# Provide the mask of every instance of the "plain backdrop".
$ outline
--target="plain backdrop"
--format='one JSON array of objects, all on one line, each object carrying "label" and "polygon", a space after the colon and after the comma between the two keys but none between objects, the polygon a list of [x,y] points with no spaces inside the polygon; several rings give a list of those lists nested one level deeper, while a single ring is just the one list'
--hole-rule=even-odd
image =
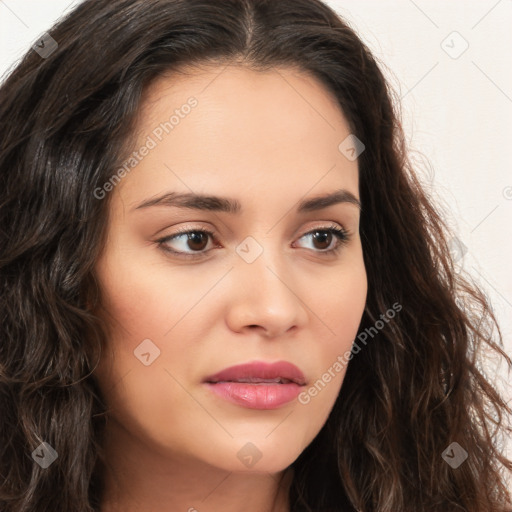
[{"label": "plain backdrop", "polygon": [[[428,190],[457,234],[453,246],[460,256],[459,265],[472,274],[489,296],[503,332],[506,350],[512,354],[512,272],[511,267],[512,233],[512,65],[510,51],[512,44],[512,0],[434,0],[326,0],[328,4],[344,17],[374,53],[387,77],[401,98],[403,124],[413,160]],[[79,2],[67,0],[0,0],[0,74],[4,75],[55,21]],[[496,382],[511,400],[510,376],[501,370]]]}]

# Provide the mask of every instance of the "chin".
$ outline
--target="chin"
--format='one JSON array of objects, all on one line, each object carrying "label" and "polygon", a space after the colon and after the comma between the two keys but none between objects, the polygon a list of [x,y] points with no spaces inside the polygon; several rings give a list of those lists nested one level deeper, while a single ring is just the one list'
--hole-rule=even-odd
[{"label": "chin", "polygon": [[262,473],[276,473],[281,472],[288,468],[299,456],[305,447],[301,445],[290,445],[290,439],[285,439],[276,435],[274,440],[270,441],[272,434],[266,440],[263,436],[260,441],[254,438],[250,439],[245,439],[235,442],[236,450],[232,451],[230,457],[223,456],[223,462],[227,464],[229,470],[239,472]]}]

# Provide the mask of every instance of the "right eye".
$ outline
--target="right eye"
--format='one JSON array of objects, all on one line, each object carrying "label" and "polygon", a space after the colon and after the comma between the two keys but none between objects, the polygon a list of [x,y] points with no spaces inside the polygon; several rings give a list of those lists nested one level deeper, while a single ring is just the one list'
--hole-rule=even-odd
[{"label": "right eye", "polygon": [[[215,234],[213,232],[203,229],[182,229],[176,233],[158,240],[157,241],[162,250],[178,256],[186,257],[200,257],[203,253],[208,252],[205,248],[205,241],[207,246],[208,238],[210,237],[214,239]],[[178,246],[178,250],[170,247],[170,242],[175,242],[174,247]],[[188,249],[192,252],[187,252]]]}]

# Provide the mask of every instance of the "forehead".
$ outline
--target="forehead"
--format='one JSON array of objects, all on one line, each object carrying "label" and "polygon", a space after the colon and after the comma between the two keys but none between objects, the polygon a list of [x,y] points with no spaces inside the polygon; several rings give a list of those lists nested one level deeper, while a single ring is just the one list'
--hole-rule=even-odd
[{"label": "forehead", "polygon": [[[264,127],[272,134],[272,126],[286,127],[290,130],[282,134],[278,141],[299,134],[310,135],[314,128],[324,136],[328,129],[335,132],[341,129],[348,129],[348,124],[334,95],[315,77],[307,71],[292,67],[273,67],[263,70],[258,70],[240,65],[227,64],[222,66],[208,65],[193,68],[186,67],[158,78],[145,90],[140,111],[139,127],[150,128],[145,122],[157,122],[162,116],[162,109],[173,106],[179,108],[191,95],[198,99],[200,107],[195,112],[195,119],[206,123],[216,117],[223,117],[225,121],[238,121],[237,125],[244,125],[248,131],[261,121],[273,121]],[[310,123],[296,125],[297,120]]]},{"label": "forehead", "polygon": [[[144,145],[148,138],[152,138],[156,145],[121,185],[135,192],[159,193],[158,187],[149,184],[168,179],[174,184],[182,177],[180,185],[195,191],[202,187],[208,192],[224,192],[226,188],[234,188],[233,197],[242,184],[246,190],[260,190],[275,186],[286,187],[293,195],[303,196],[321,179],[321,187],[311,192],[319,193],[327,189],[343,187],[357,195],[358,187],[357,161],[349,161],[339,149],[340,143],[350,135],[350,128],[334,96],[314,77],[296,68],[275,68],[259,71],[240,66],[225,65],[189,69],[159,77],[145,92],[136,125],[137,143],[135,149]],[[190,98],[194,98],[194,106],[190,108]]]}]

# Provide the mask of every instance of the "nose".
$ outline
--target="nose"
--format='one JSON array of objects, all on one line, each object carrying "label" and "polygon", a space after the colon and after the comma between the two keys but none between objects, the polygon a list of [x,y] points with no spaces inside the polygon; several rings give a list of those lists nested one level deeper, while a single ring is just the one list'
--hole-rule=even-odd
[{"label": "nose", "polygon": [[[231,283],[229,293],[230,302],[227,317],[227,322],[232,331],[239,332],[254,330],[259,331],[267,337],[278,337],[294,329],[304,326],[308,318],[306,299],[294,272],[283,253],[278,254],[278,248],[274,252],[266,247],[261,254],[253,261],[249,263],[242,258],[237,258],[234,269],[231,273]],[[304,278],[301,282],[306,283]]]}]

